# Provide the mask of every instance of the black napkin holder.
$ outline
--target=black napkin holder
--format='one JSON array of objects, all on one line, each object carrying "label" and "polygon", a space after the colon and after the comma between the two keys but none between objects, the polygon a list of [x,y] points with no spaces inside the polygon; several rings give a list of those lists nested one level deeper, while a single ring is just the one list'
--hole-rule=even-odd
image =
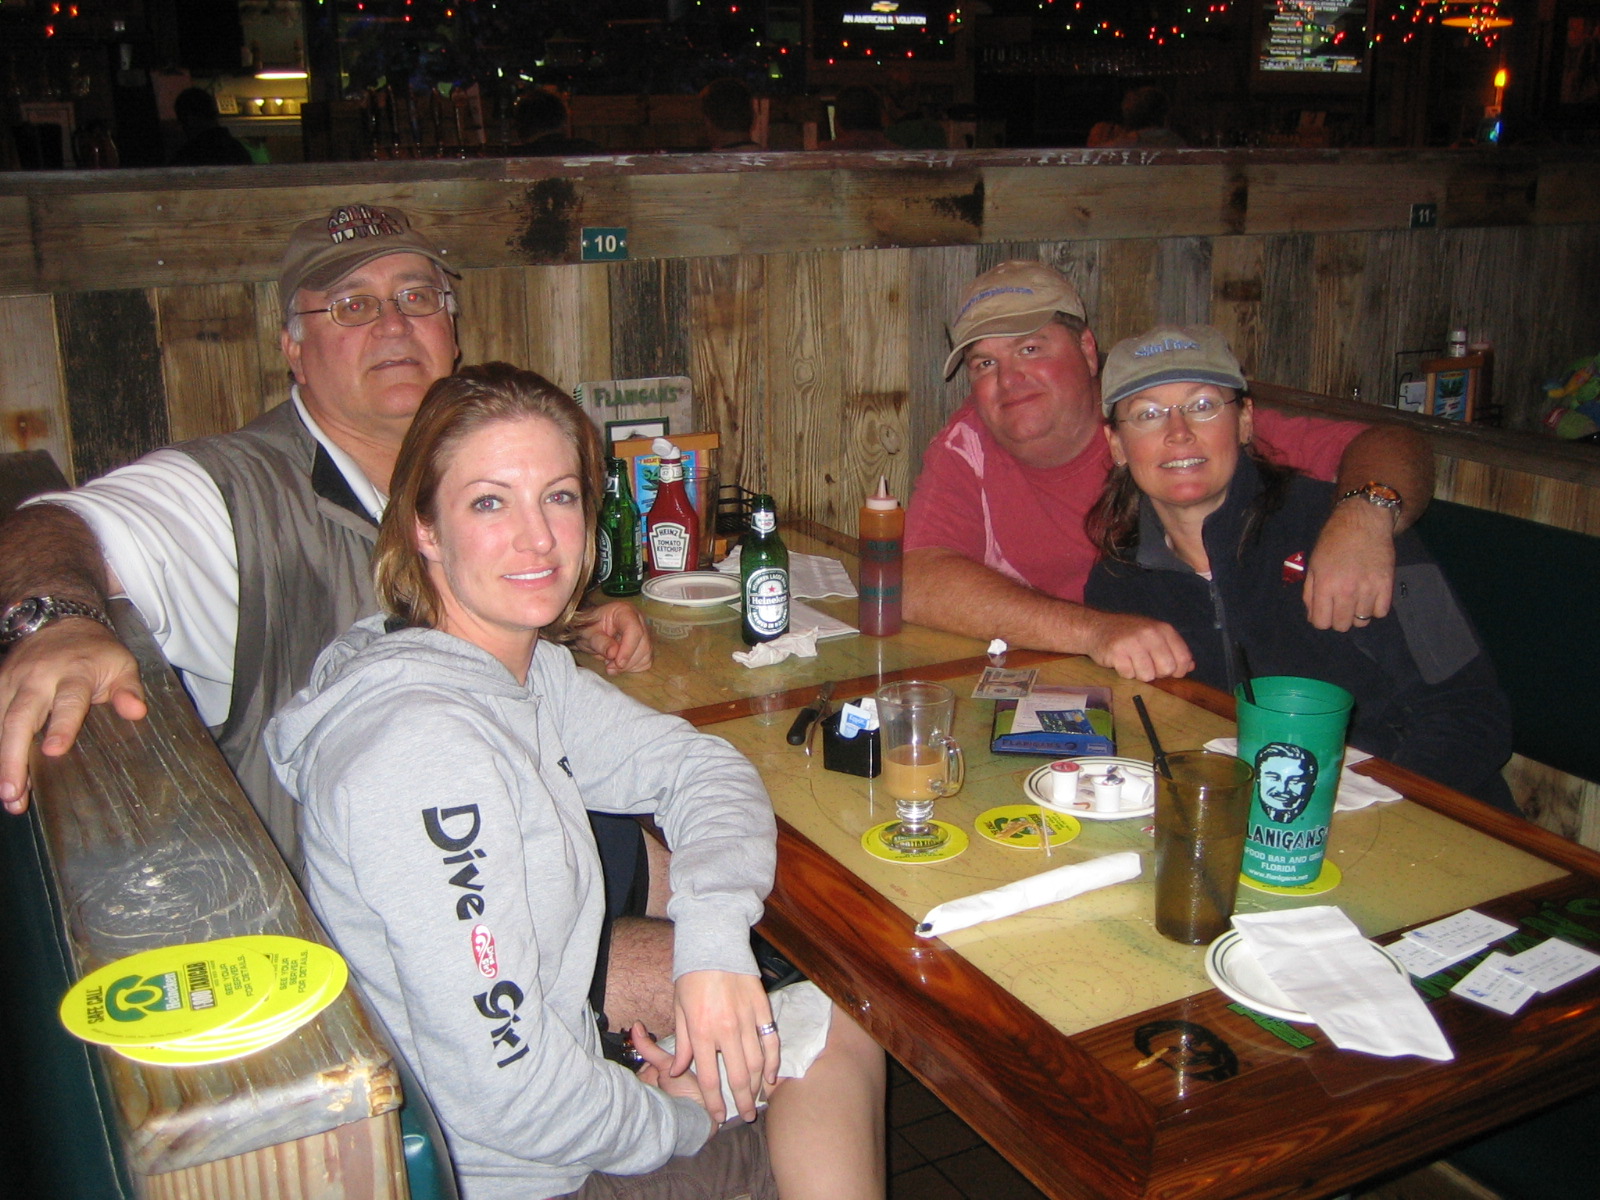
[{"label": "black napkin holder", "polygon": [[880,753],[880,732],[876,730],[859,732],[852,738],[843,738],[839,732],[841,713],[835,712],[821,722],[824,767],[829,770],[870,778],[878,776],[881,770]]}]

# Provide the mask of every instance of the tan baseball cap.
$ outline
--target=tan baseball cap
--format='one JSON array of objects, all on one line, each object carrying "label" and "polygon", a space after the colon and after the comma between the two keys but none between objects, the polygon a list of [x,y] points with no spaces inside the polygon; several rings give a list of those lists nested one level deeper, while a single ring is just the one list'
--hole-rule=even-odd
[{"label": "tan baseball cap", "polygon": [[413,227],[407,215],[397,208],[360,204],[348,204],[334,208],[327,216],[310,219],[297,226],[287,244],[280,268],[279,295],[287,319],[297,290],[324,291],[365,263],[394,253],[415,253],[425,256],[451,275],[460,276],[445,259],[443,251]]},{"label": "tan baseball cap", "polygon": [[1102,406],[1107,418],[1120,400],[1150,387],[1177,382],[1208,383],[1242,392],[1248,389],[1242,370],[1223,333],[1211,326],[1160,326],[1117,343],[1107,356],[1101,372]]},{"label": "tan baseball cap", "polygon": [[949,378],[960,364],[966,348],[974,342],[991,336],[1022,336],[1039,330],[1059,311],[1087,321],[1086,309],[1078,292],[1064,274],[1036,261],[1007,261],[978,276],[963,295],[948,329],[952,350],[945,363],[944,378]]}]

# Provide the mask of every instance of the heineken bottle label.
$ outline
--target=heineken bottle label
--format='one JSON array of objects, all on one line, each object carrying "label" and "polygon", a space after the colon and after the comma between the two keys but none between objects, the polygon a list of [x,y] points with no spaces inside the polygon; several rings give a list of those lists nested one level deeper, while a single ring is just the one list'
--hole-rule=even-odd
[{"label": "heineken bottle label", "polygon": [[752,530],[757,534],[764,535],[772,533],[776,527],[776,520],[774,512],[763,510],[757,510],[752,514],[751,523]]},{"label": "heineken bottle label", "polygon": [[775,637],[786,631],[789,618],[789,579],[787,570],[776,567],[761,567],[751,572],[744,585],[744,602],[746,619],[751,629],[762,636]]},{"label": "heineken bottle label", "polygon": [[680,571],[688,569],[687,557],[690,535],[687,527],[679,523],[659,522],[649,528],[649,537],[653,568],[658,571]]},{"label": "heineken bottle label", "polygon": [[598,532],[597,555],[597,578],[602,582],[609,580],[615,567],[615,558],[612,540],[609,532],[602,527]]}]

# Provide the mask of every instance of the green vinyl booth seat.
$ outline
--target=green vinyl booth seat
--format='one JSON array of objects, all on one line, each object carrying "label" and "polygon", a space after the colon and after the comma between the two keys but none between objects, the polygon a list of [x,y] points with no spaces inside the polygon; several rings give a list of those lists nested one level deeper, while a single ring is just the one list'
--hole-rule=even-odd
[{"label": "green vinyl booth seat", "polygon": [[1569,774],[1600,783],[1600,708],[1594,691],[1600,679],[1600,538],[1446,501],[1434,501],[1414,527],[1443,568],[1477,628],[1511,702],[1515,752]]}]

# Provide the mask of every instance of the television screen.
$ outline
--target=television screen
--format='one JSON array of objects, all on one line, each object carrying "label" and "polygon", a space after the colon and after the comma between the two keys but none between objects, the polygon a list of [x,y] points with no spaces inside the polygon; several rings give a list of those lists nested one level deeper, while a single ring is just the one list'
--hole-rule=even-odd
[{"label": "television screen", "polygon": [[811,7],[812,55],[816,60],[847,59],[949,58],[954,50],[949,38],[947,9],[931,12],[925,0],[814,0]]},{"label": "television screen", "polygon": [[1331,80],[1341,77],[1359,77],[1364,73],[1368,55],[1366,27],[1367,0],[1264,0],[1257,66],[1258,78],[1288,77],[1303,85],[1316,85],[1316,76]]}]

